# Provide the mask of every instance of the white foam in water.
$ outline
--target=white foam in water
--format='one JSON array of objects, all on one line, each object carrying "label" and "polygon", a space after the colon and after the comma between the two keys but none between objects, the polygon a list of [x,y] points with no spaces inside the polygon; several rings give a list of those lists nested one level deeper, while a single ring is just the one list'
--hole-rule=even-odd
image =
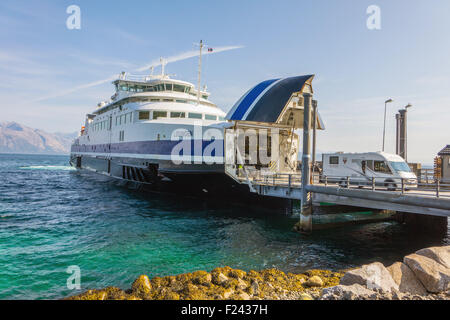
[{"label": "white foam in water", "polygon": [[27,166],[25,167],[20,167],[20,169],[35,170],[68,170],[66,171],[77,170],[73,167],[69,166]]}]

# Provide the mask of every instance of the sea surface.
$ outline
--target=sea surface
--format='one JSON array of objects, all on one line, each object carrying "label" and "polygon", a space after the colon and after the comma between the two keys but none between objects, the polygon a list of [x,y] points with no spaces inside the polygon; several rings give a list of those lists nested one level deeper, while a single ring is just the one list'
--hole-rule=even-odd
[{"label": "sea surface", "polygon": [[[203,269],[209,271],[216,267],[225,265],[246,270],[276,267],[284,271],[299,272],[314,268],[338,270],[376,261],[388,264],[401,260],[403,256],[423,247],[450,243],[449,235],[423,235],[395,222],[381,222],[316,231],[310,236],[293,233],[292,228],[298,218],[248,207],[169,195],[146,193],[131,189],[97,174],[79,172],[68,166],[68,156],[20,155],[0,154],[0,299],[59,299],[93,288],[101,288],[112,285],[127,289],[139,274],[147,274],[151,277],[171,275]],[[67,268],[74,265],[81,269],[81,290],[67,288]]]}]

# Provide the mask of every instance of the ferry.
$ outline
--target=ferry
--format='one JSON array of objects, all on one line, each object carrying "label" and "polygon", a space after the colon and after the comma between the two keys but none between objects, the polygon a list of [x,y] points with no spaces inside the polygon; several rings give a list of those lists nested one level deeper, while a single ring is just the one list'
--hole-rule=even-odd
[{"label": "ferry", "polygon": [[[245,93],[236,103],[227,114],[211,101],[209,92],[200,86],[201,64],[201,50],[200,52],[198,85],[174,79],[165,73],[165,62],[161,60],[161,74],[139,76],[122,73],[113,82],[116,91],[110,100],[99,103],[93,112],[86,115],[84,125],[71,147],[70,164],[77,169],[95,172],[153,191],[220,198],[227,201],[246,202],[255,200],[261,204],[269,202],[279,204],[287,201],[273,198],[268,200],[251,191],[250,173],[253,168],[266,168],[269,174],[290,173],[297,167],[298,137],[293,131],[302,127],[303,107],[303,92],[312,92],[311,82],[313,75],[267,80],[260,83]],[[239,127],[258,132],[265,130],[280,132],[279,138],[271,140],[279,142],[282,160],[263,164],[248,149],[248,145],[241,152],[247,162],[251,158],[257,159],[253,166],[241,165],[226,159],[235,159],[236,147],[230,142],[240,139],[234,134]],[[252,146],[259,150],[270,147],[259,137]],[[318,120],[318,128],[322,129],[323,123]],[[226,142],[227,135],[232,137]]]}]

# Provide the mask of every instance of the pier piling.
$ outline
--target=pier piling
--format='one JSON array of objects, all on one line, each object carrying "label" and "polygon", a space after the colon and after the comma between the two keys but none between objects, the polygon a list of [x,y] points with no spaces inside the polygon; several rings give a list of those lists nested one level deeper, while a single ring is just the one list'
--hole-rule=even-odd
[{"label": "pier piling", "polygon": [[302,169],[301,181],[302,185],[301,198],[300,229],[301,232],[310,233],[312,230],[312,210],[310,194],[307,190],[306,186],[310,183],[310,172],[311,168],[310,161],[310,135],[311,113],[312,95],[309,93],[303,93],[304,101],[303,137]]}]

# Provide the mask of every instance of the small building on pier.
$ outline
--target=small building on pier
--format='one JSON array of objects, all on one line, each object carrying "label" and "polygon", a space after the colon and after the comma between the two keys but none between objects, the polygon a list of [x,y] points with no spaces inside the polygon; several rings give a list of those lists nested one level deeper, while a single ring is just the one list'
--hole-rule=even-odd
[{"label": "small building on pier", "polygon": [[450,183],[450,144],[449,144],[441,150],[438,154],[439,161],[440,168],[438,168],[442,182],[445,182]]}]

